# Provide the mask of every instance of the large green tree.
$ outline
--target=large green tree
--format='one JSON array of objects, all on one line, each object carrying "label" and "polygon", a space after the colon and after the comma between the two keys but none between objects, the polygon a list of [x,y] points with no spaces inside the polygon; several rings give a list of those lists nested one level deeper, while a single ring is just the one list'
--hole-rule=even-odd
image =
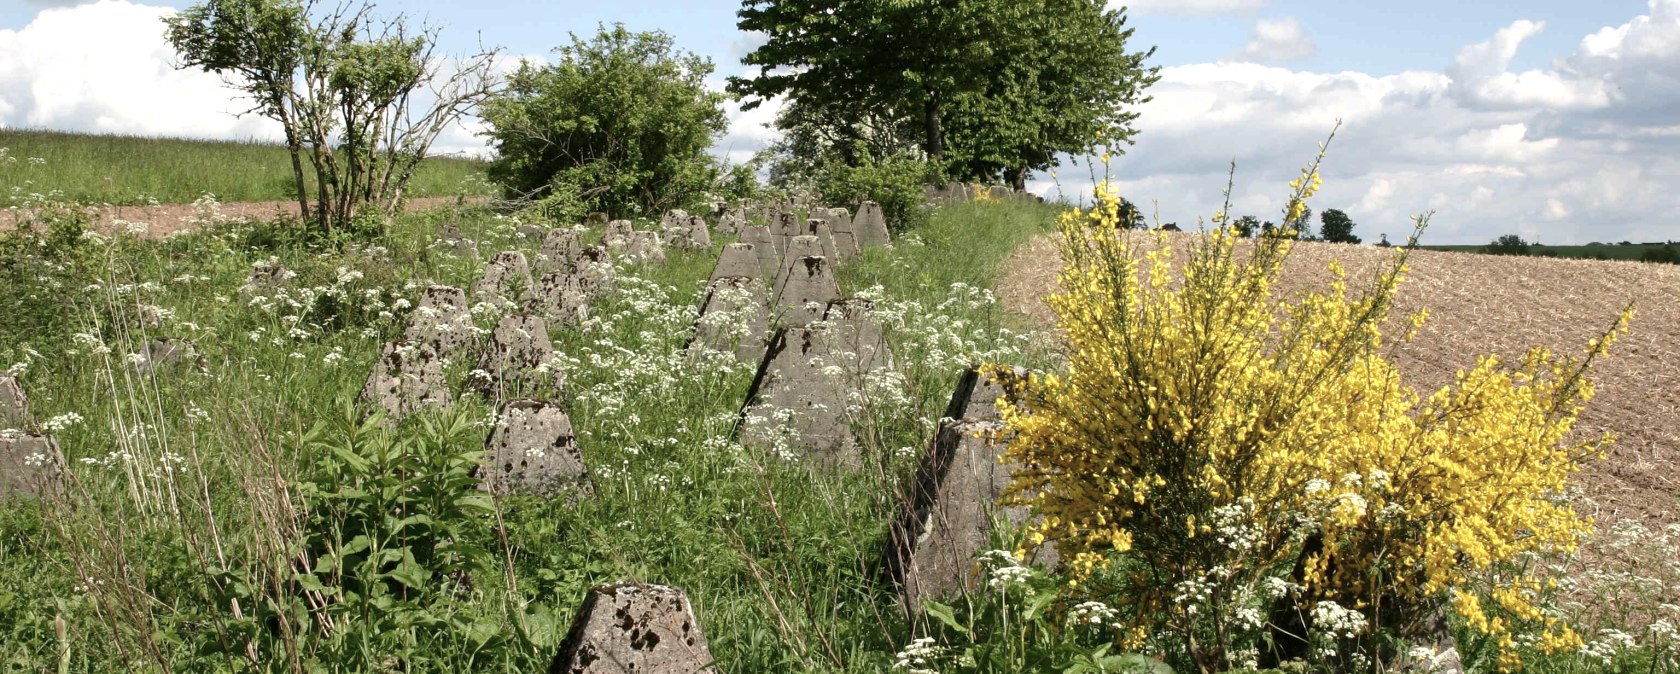
[{"label": "large green tree", "polygon": [[1361,243],[1361,238],[1353,234],[1355,224],[1346,213],[1338,209],[1327,209],[1321,213],[1320,217],[1322,225],[1320,235],[1323,241],[1335,243],[1347,243],[1356,244]]},{"label": "large green tree", "polygon": [[1127,52],[1123,11],[1107,9],[1101,0],[745,0],[738,15],[741,30],[765,34],[766,41],[743,59],[757,73],[730,79],[730,91],[746,98],[747,107],[785,95],[795,110],[778,121],[784,132],[819,141],[832,157],[855,165],[860,147],[877,159],[903,151],[904,147],[878,147],[910,129],[925,156],[962,177],[993,177],[1004,171],[1018,184],[1029,170],[1053,166],[1059,153],[1077,153],[1126,143],[1132,135],[1130,106],[1143,100],[1142,91],[1155,80],[1154,70],[1142,66],[1149,53]]},{"label": "large green tree", "polygon": [[710,185],[716,169],[707,152],[715,136],[724,130],[723,94],[707,90],[704,79],[714,70],[711,60],[677,50],[671,37],[661,31],[634,33],[620,25],[600,28],[591,40],[572,34],[572,44],[557,49],[558,60],[552,64],[525,63],[508,77],[506,89],[486,102],[481,115],[492,127],[487,133],[499,155],[489,172],[512,196],[564,199],[584,210],[598,210],[617,215],[651,213],[688,203]]}]

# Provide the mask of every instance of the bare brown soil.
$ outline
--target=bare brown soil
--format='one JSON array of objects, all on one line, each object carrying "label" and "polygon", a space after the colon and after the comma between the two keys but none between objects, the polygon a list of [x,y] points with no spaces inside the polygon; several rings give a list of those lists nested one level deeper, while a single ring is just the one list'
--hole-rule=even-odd
[{"label": "bare brown soil", "polygon": [[[110,231],[121,228],[124,223],[147,224],[146,236],[161,238],[196,225],[205,214],[192,204],[162,204],[154,206],[110,206],[94,209],[96,220],[95,228],[101,231]],[[256,202],[236,202],[220,204],[219,214],[231,220],[294,218],[299,214],[296,201],[260,201]],[[465,203],[483,203],[484,197],[468,197],[440,196],[409,199],[405,206],[405,212],[415,212],[453,205],[461,201]],[[0,209],[0,230],[13,227],[23,214],[10,209]]]},{"label": "bare brown soil", "polygon": [[[1395,321],[1426,307],[1431,317],[1412,343],[1395,345],[1403,376],[1416,388],[1426,392],[1450,383],[1457,372],[1472,367],[1480,354],[1516,357],[1536,346],[1578,355],[1589,340],[1602,334],[1630,301],[1638,310],[1629,333],[1593,371],[1598,393],[1581,416],[1579,431],[1595,435],[1608,430],[1618,437],[1604,461],[1588,464],[1580,478],[1586,493],[1600,506],[1600,521],[1632,517],[1651,523],[1680,522],[1680,266],[1633,262],[1490,256],[1453,252],[1415,251],[1410,261],[1410,273],[1398,292]],[[1020,248],[1006,263],[998,294],[1006,307],[1046,322],[1055,319],[1042,297],[1055,290],[1060,258],[1053,239],[1041,237]],[[1350,274],[1350,289],[1371,276],[1393,252],[1381,248],[1302,242],[1291,255],[1278,285],[1282,296],[1328,285],[1330,260],[1340,260]],[[1173,244],[1180,254],[1195,234],[1173,234]]]}]

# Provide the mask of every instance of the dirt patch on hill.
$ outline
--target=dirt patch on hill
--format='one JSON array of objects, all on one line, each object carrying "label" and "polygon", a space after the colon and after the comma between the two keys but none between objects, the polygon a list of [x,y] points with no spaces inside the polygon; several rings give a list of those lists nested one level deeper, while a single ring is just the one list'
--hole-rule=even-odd
[{"label": "dirt patch on hill", "polygon": [[[161,204],[137,206],[108,206],[91,209],[96,220],[94,227],[100,231],[113,231],[125,228],[132,224],[145,226],[144,235],[156,238],[161,238],[178,231],[190,229],[214,214],[205,208],[189,204]],[[298,216],[298,207],[295,201],[224,202],[213,212],[232,220],[264,220]],[[440,196],[411,198],[405,205],[405,212],[416,212],[454,205],[458,203],[477,204],[487,202],[485,197],[467,197]],[[15,209],[0,209],[0,229],[11,229],[25,214]]]},{"label": "dirt patch on hill", "polygon": [[[1417,250],[1410,259],[1411,274],[1398,290],[1396,320],[1426,307],[1431,318],[1412,343],[1396,346],[1396,358],[1409,384],[1427,392],[1451,382],[1457,372],[1472,367],[1480,353],[1516,357],[1535,345],[1574,355],[1609,326],[1627,303],[1633,301],[1639,311],[1629,333],[1595,369],[1598,395],[1581,415],[1580,432],[1594,434],[1607,430],[1619,436],[1605,461],[1588,464],[1581,479],[1588,495],[1599,504],[1601,521],[1632,517],[1651,523],[1680,521],[1680,340],[1680,266],[1629,262],[1493,256]],[[1017,250],[1006,263],[998,294],[1007,308],[1046,322],[1055,319],[1042,297],[1055,290],[1060,259],[1053,239],[1044,236]],[[1351,288],[1374,273],[1391,252],[1380,248],[1302,242],[1290,257],[1279,283],[1282,294],[1328,284],[1328,262],[1339,259],[1349,272]],[[1179,254],[1193,234],[1172,235]]]}]

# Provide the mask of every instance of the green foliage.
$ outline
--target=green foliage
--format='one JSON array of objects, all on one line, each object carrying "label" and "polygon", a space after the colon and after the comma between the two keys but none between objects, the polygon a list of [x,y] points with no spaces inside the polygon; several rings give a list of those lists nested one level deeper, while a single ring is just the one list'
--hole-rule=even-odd
[{"label": "green foliage", "polygon": [[1680,250],[1677,250],[1674,245],[1669,244],[1661,247],[1650,247],[1646,248],[1641,257],[1642,260],[1648,262],[1674,264],[1680,264]]},{"label": "green foliage", "polygon": [[0,330],[0,356],[26,348],[44,348],[52,344],[61,344],[74,330],[72,318],[65,309],[75,303],[87,285],[91,270],[98,261],[84,237],[91,219],[85,210],[60,202],[25,202],[25,214],[14,229],[0,229],[0,288],[0,316],[5,316],[6,330]]},{"label": "green foliage", "polygon": [[743,59],[758,74],[730,79],[730,92],[749,98],[745,108],[778,96],[788,96],[789,106],[778,120],[794,156],[813,162],[835,159],[854,166],[867,157],[879,160],[914,148],[959,177],[994,177],[1001,171],[1018,184],[1029,170],[1054,166],[1057,153],[1075,153],[1129,143],[1134,115],[1125,108],[1143,101],[1142,91],[1155,80],[1154,70],[1142,67],[1149,53],[1127,52],[1123,13],[1094,0],[1054,0],[1043,3],[1013,3],[1000,0],[964,0],[954,3],[884,0],[836,3],[829,0],[748,0],[738,13],[741,30],[766,33],[766,41]]},{"label": "green foliage", "polygon": [[1357,244],[1361,243],[1361,238],[1353,234],[1355,223],[1343,211],[1336,209],[1327,209],[1320,214],[1322,226],[1320,233],[1321,240],[1333,243],[1342,243]]},{"label": "green foliage", "polygon": [[1514,234],[1507,234],[1499,237],[1482,249],[1482,253],[1496,255],[1529,255],[1531,251],[1531,244],[1518,235]]},{"label": "green foliage", "polygon": [[826,203],[848,207],[854,214],[862,201],[875,201],[880,204],[890,226],[900,232],[918,228],[926,222],[927,214],[923,207],[923,188],[932,179],[932,167],[926,162],[910,156],[900,156],[879,162],[867,161],[857,167],[835,162],[827,164],[816,179],[816,185]]},{"label": "green foliage", "polygon": [[724,130],[723,95],[706,89],[705,79],[714,69],[709,59],[676,50],[672,38],[663,32],[632,33],[621,24],[600,28],[590,41],[573,34],[571,44],[557,49],[558,62],[548,65],[524,64],[508,78],[506,89],[487,101],[481,115],[492,126],[488,134],[499,155],[490,172],[511,196],[545,198],[573,190],[583,212],[602,211],[621,218],[691,205],[712,185],[716,170],[707,152],[713,137]]}]

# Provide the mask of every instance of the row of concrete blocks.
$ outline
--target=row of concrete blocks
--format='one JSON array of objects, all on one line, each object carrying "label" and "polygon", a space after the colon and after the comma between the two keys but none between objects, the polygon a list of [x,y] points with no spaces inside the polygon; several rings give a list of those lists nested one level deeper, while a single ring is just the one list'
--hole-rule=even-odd
[{"label": "row of concrete blocks", "polygon": [[951,203],[972,201],[982,196],[996,200],[1043,201],[1040,197],[1002,185],[986,185],[979,183],[952,183],[942,186],[930,185],[924,186],[924,200],[930,203]]}]

